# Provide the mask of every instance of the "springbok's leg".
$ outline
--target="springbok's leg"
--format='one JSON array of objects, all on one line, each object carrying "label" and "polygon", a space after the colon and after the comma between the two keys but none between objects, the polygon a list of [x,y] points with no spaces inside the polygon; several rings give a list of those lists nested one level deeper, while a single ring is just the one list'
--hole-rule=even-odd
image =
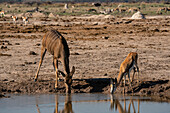
[{"label": "springbok's leg", "polygon": [[130,80],[130,70],[128,73],[128,77],[130,86],[132,86],[132,84]]},{"label": "springbok's leg", "polygon": [[137,69],[138,74],[138,78],[137,82],[139,82],[139,68],[137,64],[137,61],[135,61],[135,65]]},{"label": "springbok's leg", "polygon": [[135,66],[133,69],[133,74],[131,82],[135,81],[134,80],[134,77],[136,70]]},{"label": "springbok's leg", "polygon": [[43,46],[41,49],[41,58],[39,63],[39,67],[38,67],[36,75],[34,79],[35,81],[36,82],[38,78],[39,71],[43,61],[45,54],[47,50],[47,48],[46,50]]},{"label": "springbok's leg", "polygon": [[125,91],[126,81],[126,73],[123,74],[124,78],[124,88],[123,92],[125,95]]},{"label": "springbok's leg", "polygon": [[138,80],[137,80],[139,83],[139,69],[137,65],[136,64],[138,75]]},{"label": "springbok's leg", "polygon": [[124,86],[126,86],[126,74],[125,73],[123,74],[124,78]]},{"label": "springbok's leg", "polygon": [[129,82],[130,86],[132,88],[132,92],[133,94],[132,82],[130,80],[130,70],[128,73]]},{"label": "springbok's leg", "polygon": [[135,65],[137,69],[138,74],[138,78],[137,82],[139,82],[139,69],[137,63],[137,59],[135,59]]},{"label": "springbok's leg", "polygon": [[58,87],[58,61],[55,57],[54,59],[54,63],[56,74],[56,78],[55,89],[59,88]]}]

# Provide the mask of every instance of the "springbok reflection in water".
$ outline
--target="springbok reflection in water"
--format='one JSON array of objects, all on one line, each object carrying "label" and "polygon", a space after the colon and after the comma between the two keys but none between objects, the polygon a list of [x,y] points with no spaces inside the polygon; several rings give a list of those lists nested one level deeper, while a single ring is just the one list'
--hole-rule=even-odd
[{"label": "springbok reflection in water", "polygon": [[63,109],[59,111],[58,110],[58,105],[59,105],[58,100],[58,96],[57,94],[55,98],[57,99],[56,100],[55,103],[56,101],[56,107],[54,113],[74,113],[72,107],[72,99],[71,94],[66,94],[65,100],[64,109]]},{"label": "springbok reflection in water", "polygon": [[[60,110],[58,109],[59,107],[59,102],[58,95],[55,95],[55,106],[54,113],[74,113],[72,109],[72,101],[71,94],[66,94],[65,99],[64,108]],[[38,113],[42,113],[40,111],[40,109],[38,105],[39,104],[36,104],[37,110]]]},{"label": "springbok reflection in water", "polygon": [[[130,109],[132,104],[133,112],[134,113],[136,113],[136,110],[134,104],[134,99],[130,98],[130,100],[129,100],[125,98],[123,99],[124,101],[124,109],[121,103],[119,102],[122,101],[117,98],[113,96],[115,95],[111,95],[111,99],[110,103],[111,101],[110,109],[113,110],[114,110],[114,107],[116,112],[118,110],[119,113],[131,113]],[[137,99],[138,103],[138,113],[139,113],[140,109],[139,110],[140,106],[140,101],[141,100]],[[126,101],[130,101],[129,102],[128,110],[126,110]]]}]

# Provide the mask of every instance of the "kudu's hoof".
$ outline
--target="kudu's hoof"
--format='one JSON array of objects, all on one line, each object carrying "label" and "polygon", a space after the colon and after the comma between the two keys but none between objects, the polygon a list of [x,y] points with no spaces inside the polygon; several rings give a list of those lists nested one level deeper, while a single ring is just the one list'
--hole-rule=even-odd
[{"label": "kudu's hoof", "polygon": [[57,88],[55,88],[55,91],[58,92],[60,90]]}]

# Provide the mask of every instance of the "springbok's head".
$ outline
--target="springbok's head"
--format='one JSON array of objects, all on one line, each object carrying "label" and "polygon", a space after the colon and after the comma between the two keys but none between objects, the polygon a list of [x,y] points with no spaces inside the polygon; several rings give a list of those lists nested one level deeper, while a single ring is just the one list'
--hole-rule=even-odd
[{"label": "springbok's head", "polygon": [[110,93],[112,94],[116,91],[117,85],[117,78],[113,79],[114,78],[111,78],[110,83]]},{"label": "springbok's head", "polygon": [[71,93],[71,92],[72,78],[75,71],[75,67],[73,65],[72,70],[71,72],[66,74],[60,71],[59,71],[62,75],[64,78],[65,76],[64,83],[65,81],[66,93]]}]

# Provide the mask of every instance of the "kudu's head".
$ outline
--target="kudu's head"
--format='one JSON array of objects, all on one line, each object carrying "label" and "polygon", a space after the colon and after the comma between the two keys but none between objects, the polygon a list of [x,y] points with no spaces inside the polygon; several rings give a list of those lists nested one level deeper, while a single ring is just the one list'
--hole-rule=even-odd
[{"label": "kudu's head", "polygon": [[64,78],[65,76],[64,83],[65,81],[66,93],[71,93],[71,92],[72,78],[75,71],[75,67],[73,65],[72,70],[70,73],[66,73],[66,74],[60,71],[59,71],[62,75]]},{"label": "kudu's head", "polygon": [[112,94],[116,91],[117,85],[117,78],[113,79],[115,78],[111,78],[110,83],[110,93]]}]

